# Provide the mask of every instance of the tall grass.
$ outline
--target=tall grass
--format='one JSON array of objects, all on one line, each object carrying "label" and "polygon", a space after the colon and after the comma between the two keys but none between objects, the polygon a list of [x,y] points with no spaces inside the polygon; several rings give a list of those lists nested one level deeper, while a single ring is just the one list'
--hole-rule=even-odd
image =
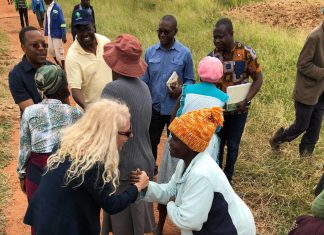
[{"label": "tall grass", "polygon": [[[253,210],[257,224],[258,234],[286,234],[296,216],[310,212],[310,204],[313,198],[312,189],[319,177],[324,157],[324,136],[323,130],[313,158],[300,159],[298,153],[298,140],[284,145],[281,156],[272,153],[268,144],[268,140],[277,128],[281,126],[287,127],[294,119],[293,101],[291,97],[295,79],[296,67],[296,62],[307,33],[299,30],[289,30],[281,28],[274,28],[256,23],[248,23],[242,20],[234,20],[235,39],[253,47],[256,51],[263,71],[264,81],[262,89],[253,102],[241,145],[240,154],[236,167],[236,172],[234,180],[234,188]],[[236,6],[250,1],[231,0],[227,1],[207,0],[202,1],[188,0],[149,0],[135,1],[129,0],[107,1],[91,0],[95,9],[98,32],[114,39],[118,34],[125,33],[135,34],[141,41],[144,49],[158,41],[155,31],[160,18],[166,14],[172,14],[177,17],[179,31],[176,38],[192,50],[194,62],[196,66],[200,59],[213,49],[212,30],[216,20],[226,14],[228,7]],[[68,21],[75,1],[60,0],[60,4],[62,5]]]}]

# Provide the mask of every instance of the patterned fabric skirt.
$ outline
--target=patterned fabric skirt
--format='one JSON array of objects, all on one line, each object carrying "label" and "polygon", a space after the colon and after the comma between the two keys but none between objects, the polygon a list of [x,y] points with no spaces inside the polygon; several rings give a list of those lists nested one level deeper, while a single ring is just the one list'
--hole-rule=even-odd
[{"label": "patterned fabric skirt", "polygon": [[50,155],[50,153],[38,153],[32,152],[30,157],[27,163],[26,175],[26,179],[25,183],[26,191],[28,202],[30,201],[33,195],[36,191],[40,182],[43,173],[47,163],[47,160]]}]

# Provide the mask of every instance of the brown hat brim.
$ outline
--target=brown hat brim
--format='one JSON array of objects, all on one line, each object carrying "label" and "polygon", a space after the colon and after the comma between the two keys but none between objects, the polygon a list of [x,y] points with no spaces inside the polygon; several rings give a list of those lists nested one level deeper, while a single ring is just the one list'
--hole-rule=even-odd
[{"label": "brown hat brim", "polygon": [[122,75],[129,77],[138,77],[136,78],[143,76],[147,68],[147,64],[145,62],[142,58],[140,58],[136,61],[132,61],[132,63],[125,63],[120,56],[120,52],[118,52],[112,41],[112,43],[105,44],[105,51],[103,57],[107,65],[115,72]]}]

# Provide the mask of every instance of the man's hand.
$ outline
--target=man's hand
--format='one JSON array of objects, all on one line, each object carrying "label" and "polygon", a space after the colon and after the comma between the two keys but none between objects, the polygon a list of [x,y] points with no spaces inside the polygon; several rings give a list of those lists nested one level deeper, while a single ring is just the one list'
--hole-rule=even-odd
[{"label": "man's hand", "polygon": [[64,44],[68,41],[66,40],[68,39],[64,38],[62,40]]},{"label": "man's hand", "polygon": [[20,187],[23,193],[26,194],[26,184],[25,186],[26,179],[24,178],[25,179],[20,179]]},{"label": "man's hand", "polygon": [[239,111],[243,112],[247,110],[248,106],[248,103],[246,99],[244,99],[244,100],[238,103],[237,107],[238,111]]},{"label": "man's hand", "polygon": [[136,171],[131,171],[131,173],[129,177],[129,183],[131,184],[135,184],[139,182],[140,178],[140,175],[143,173],[139,170],[141,169],[137,169]]},{"label": "man's hand", "polygon": [[170,97],[174,98],[178,98],[181,94],[182,92],[182,87],[180,86],[176,87],[172,87],[171,85],[171,89],[173,90],[169,90],[169,93]]}]

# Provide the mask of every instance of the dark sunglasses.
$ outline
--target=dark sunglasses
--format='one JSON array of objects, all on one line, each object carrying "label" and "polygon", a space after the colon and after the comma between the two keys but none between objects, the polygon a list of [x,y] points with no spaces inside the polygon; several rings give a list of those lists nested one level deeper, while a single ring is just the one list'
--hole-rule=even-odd
[{"label": "dark sunglasses", "polygon": [[168,35],[174,30],[169,31],[167,30],[157,29],[157,32],[160,36],[160,34],[164,33],[164,35]]},{"label": "dark sunglasses", "polygon": [[49,48],[48,47],[48,43],[44,42],[40,42],[42,43],[33,43],[32,46],[34,49],[39,49],[41,47],[45,49]]},{"label": "dark sunglasses", "polygon": [[126,138],[130,138],[132,135],[133,131],[132,130],[132,126],[130,126],[129,130],[125,132],[119,131],[118,132],[119,135],[122,135],[128,137]]}]

